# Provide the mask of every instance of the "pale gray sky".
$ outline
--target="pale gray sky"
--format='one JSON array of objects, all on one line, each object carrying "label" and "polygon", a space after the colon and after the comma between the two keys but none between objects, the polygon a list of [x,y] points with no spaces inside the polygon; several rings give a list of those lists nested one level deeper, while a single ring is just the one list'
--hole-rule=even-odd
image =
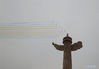
[{"label": "pale gray sky", "polygon": [[[36,38],[24,38],[24,39],[17,37],[19,38],[5,38],[3,39],[1,35],[0,37],[0,69],[62,69],[63,57],[63,52],[61,52],[55,49],[51,44],[53,41],[58,44],[62,44],[62,38],[67,35],[65,34],[68,33],[73,38],[73,42],[82,41],[83,43],[83,48],[77,51],[73,52],[72,51],[73,69],[99,69],[99,60],[98,62],[99,55],[98,51],[99,45],[99,29],[98,31],[99,27],[99,1],[97,0],[0,0],[0,26],[1,24],[18,23],[22,23],[26,22],[27,24],[31,22],[32,23],[38,22],[39,20],[39,23],[43,24],[43,22],[47,24],[48,23],[55,23],[57,26],[56,30],[57,34],[55,38],[55,35],[54,38],[50,38],[50,36],[45,38],[44,36],[42,37],[40,36]],[[4,32],[6,30],[0,30],[0,33]],[[38,31],[40,32],[44,31],[42,30]],[[52,29],[52,30],[56,31],[53,29]]]}]

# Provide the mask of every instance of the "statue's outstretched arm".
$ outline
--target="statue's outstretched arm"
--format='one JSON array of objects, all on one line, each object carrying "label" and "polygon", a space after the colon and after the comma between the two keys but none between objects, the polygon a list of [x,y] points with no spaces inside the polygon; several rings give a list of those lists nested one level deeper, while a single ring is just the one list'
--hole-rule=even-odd
[{"label": "statue's outstretched arm", "polygon": [[82,43],[83,42],[79,41],[78,42],[71,45],[71,50],[74,51],[75,51],[83,47]]},{"label": "statue's outstretched arm", "polygon": [[64,50],[64,46],[63,45],[59,45],[54,43],[51,44],[55,46],[54,47],[58,50],[63,51]]}]

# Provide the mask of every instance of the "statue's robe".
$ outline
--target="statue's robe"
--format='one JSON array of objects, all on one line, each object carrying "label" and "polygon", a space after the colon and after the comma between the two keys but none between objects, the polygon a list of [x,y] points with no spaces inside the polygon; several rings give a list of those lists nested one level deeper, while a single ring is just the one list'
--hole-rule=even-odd
[{"label": "statue's robe", "polygon": [[63,69],[72,69],[72,63],[71,52],[74,51],[75,51],[81,48],[82,47],[82,43],[80,42],[76,42],[78,43],[75,43],[69,46],[60,45],[56,44],[54,46],[57,50],[64,51],[63,60]]}]

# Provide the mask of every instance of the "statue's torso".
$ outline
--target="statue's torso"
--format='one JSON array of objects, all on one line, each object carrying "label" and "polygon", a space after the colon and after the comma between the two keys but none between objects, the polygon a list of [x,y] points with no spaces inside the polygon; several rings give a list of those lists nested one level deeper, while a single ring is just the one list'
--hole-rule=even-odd
[{"label": "statue's torso", "polygon": [[69,46],[64,46],[64,56],[63,65],[63,69],[72,69],[71,56],[71,47]]}]

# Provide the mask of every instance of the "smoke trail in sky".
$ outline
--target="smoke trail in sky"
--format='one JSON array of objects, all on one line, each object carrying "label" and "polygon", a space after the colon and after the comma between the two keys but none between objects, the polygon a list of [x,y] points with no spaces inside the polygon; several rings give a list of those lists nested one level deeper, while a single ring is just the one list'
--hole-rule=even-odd
[{"label": "smoke trail in sky", "polygon": [[26,22],[22,23],[12,23],[0,24],[0,38],[28,38],[43,37],[50,37],[48,36],[52,37],[56,36],[57,30],[57,24],[56,24],[52,22]]}]

